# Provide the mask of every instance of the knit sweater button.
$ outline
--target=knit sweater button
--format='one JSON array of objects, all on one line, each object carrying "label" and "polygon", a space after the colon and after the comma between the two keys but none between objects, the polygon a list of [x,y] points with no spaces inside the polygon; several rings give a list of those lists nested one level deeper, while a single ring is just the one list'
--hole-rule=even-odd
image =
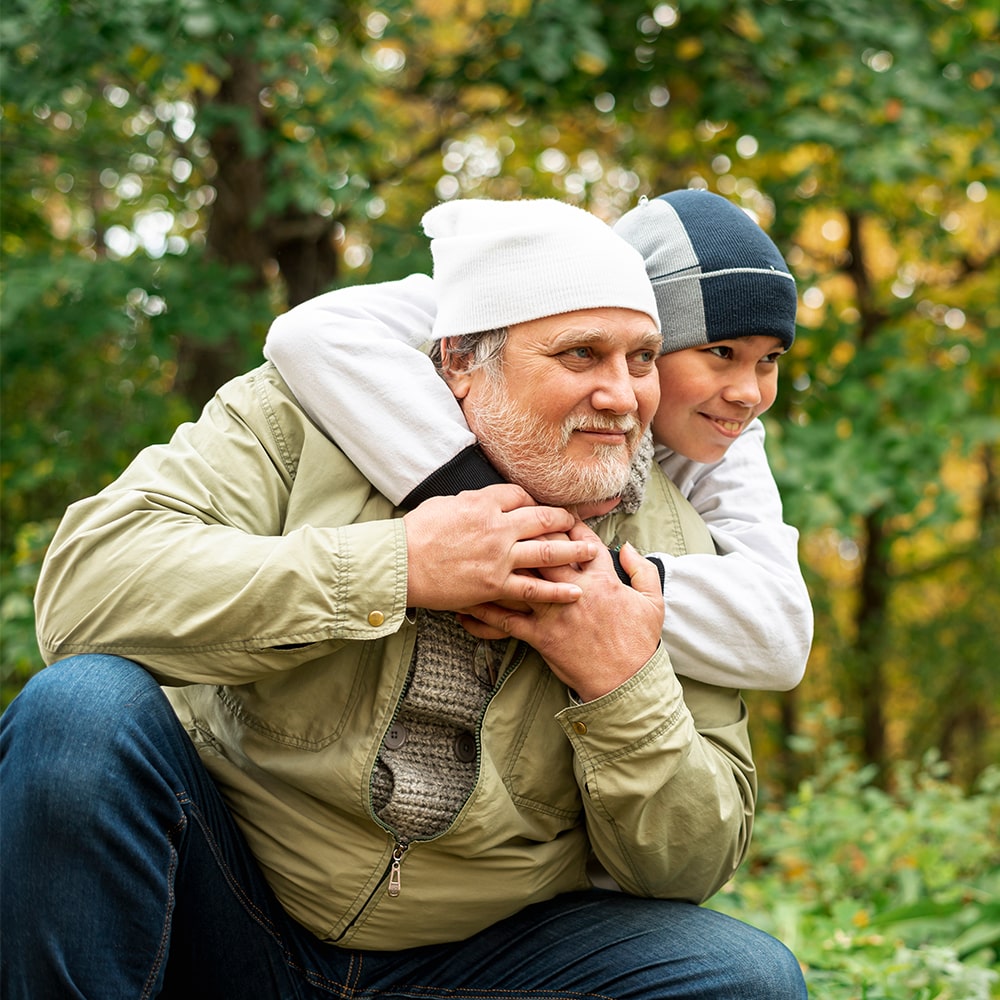
[{"label": "knit sweater button", "polygon": [[463,733],[458,736],[455,741],[455,754],[458,760],[462,762],[467,763],[474,761],[476,757],[476,744],[475,737],[470,733]]},{"label": "knit sweater button", "polygon": [[367,617],[367,620],[370,626],[379,627],[385,622],[385,615],[380,611],[375,610],[370,612]]},{"label": "knit sweater button", "polygon": [[492,662],[492,654],[485,641],[480,641],[475,648],[473,658],[473,670],[478,680],[488,687],[493,687],[496,681],[495,669]]},{"label": "knit sweater button", "polygon": [[397,721],[390,727],[385,736],[383,743],[386,748],[392,750],[399,749],[406,742],[407,734],[406,727]]}]

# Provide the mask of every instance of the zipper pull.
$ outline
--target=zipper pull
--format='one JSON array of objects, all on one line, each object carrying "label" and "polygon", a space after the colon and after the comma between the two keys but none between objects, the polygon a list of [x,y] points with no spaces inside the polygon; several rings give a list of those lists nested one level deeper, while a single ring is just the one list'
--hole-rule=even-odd
[{"label": "zipper pull", "polygon": [[401,862],[408,845],[404,842],[399,841],[393,850],[388,887],[388,895],[392,897],[396,897],[400,894],[401,884],[400,876]]}]

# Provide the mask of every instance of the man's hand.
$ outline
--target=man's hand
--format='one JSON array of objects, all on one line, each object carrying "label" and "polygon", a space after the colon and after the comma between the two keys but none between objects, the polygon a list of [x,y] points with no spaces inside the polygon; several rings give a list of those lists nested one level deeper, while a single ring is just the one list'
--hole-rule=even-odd
[{"label": "man's hand", "polygon": [[[596,536],[566,537],[576,519],[562,508],[539,506],[521,487],[505,484],[425,501],[404,516],[408,559],[407,605],[437,610],[455,610],[494,601],[523,601],[531,604],[556,605],[576,601],[582,593],[574,579],[537,575],[533,570],[550,572],[592,560],[601,547]],[[563,534],[563,539],[546,537]]]},{"label": "man's hand", "polygon": [[521,611],[491,603],[465,609],[462,623],[476,634],[485,627],[525,641],[539,651],[555,674],[586,702],[606,694],[635,674],[656,651],[663,625],[664,605],[657,569],[628,544],[620,552],[621,565],[630,576],[631,586],[620,583],[610,555],[586,526],[579,522],[570,533],[570,538],[582,541],[589,537],[597,543],[598,552],[594,559],[576,566],[565,566],[541,571],[546,578],[580,586],[582,598],[570,605],[528,601],[531,611]]}]

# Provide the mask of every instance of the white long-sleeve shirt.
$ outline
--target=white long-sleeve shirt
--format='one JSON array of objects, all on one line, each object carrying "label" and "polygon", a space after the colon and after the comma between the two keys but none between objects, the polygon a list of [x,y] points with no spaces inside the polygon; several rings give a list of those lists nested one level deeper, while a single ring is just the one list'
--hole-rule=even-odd
[{"label": "white long-sleeve shirt", "polygon": [[[399,281],[342,288],[302,303],[273,321],[264,350],[309,416],[387,498],[398,505],[434,473],[476,442],[458,403],[423,350],[430,339],[436,308],[433,279],[416,273]],[[797,557],[798,531],[783,522],[780,497],[766,458],[763,425],[755,419],[716,464],[705,465],[658,446],[655,458],[706,522],[721,556],[652,554],[665,566],[664,595],[666,604],[663,639],[677,672],[711,684],[748,689],[788,690],[801,681],[812,640],[813,612]]]}]

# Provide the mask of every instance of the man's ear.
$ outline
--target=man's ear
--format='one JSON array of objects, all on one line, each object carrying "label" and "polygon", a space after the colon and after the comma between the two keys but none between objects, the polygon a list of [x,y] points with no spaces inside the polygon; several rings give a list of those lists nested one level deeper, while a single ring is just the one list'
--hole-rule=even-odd
[{"label": "man's ear", "polygon": [[442,364],[442,375],[456,398],[460,400],[465,398],[471,389],[472,381],[472,376],[469,370],[470,354],[455,352],[456,338],[442,338],[440,345]]}]

